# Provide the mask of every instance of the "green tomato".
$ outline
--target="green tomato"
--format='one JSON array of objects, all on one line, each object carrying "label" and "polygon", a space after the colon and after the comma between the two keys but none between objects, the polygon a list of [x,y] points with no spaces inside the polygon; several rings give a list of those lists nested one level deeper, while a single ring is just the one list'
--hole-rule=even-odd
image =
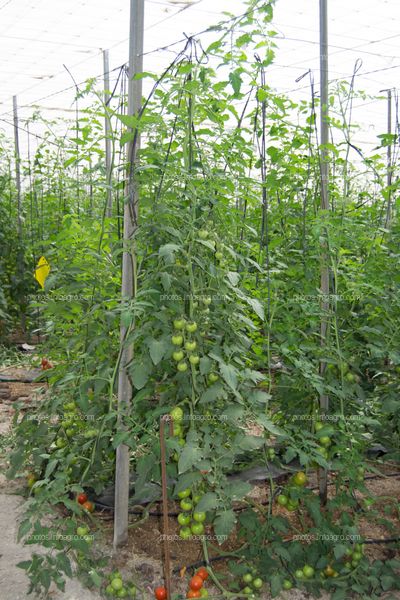
[{"label": "green tomato", "polygon": [[137,590],[135,586],[132,586],[128,588],[128,592],[131,597],[134,598],[136,597]]},{"label": "green tomato", "polygon": [[180,438],[178,441],[179,446],[181,446],[181,447],[185,446],[186,442],[184,438]]},{"label": "green tomato", "polygon": [[189,333],[193,333],[197,331],[197,327],[198,327],[196,322],[194,322],[186,324],[186,331]]},{"label": "green tomato", "polygon": [[89,528],[85,526],[81,526],[77,528],[76,533],[78,536],[83,537],[89,533]]},{"label": "green tomato", "polygon": [[171,410],[170,415],[173,420],[175,423],[179,423],[182,422],[184,415],[184,413],[181,407],[177,406]]},{"label": "green tomato", "polygon": [[119,578],[113,578],[111,582],[111,587],[116,591],[120,591],[123,587],[123,583],[121,579]]},{"label": "green tomato", "polygon": [[308,579],[312,578],[314,576],[315,572],[314,568],[309,565],[305,565],[303,568],[303,572],[304,576]]},{"label": "green tomato", "polygon": [[259,578],[254,579],[252,583],[252,585],[255,589],[260,590],[263,585],[263,581],[262,579],[258,577]]},{"label": "green tomato", "polygon": [[202,535],[204,532],[204,525],[201,523],[192,523],[191,528],[192,533],[197,536],[200,535]]},{"label": "green tomato", "polygon": [[192,534],[190,527],[183,527],[182,529],[181,527],[179,534],[182,539],[186,540],[190,538],[191,538]]},{"label": "green tomato", "polygon": [[191,520],[190,514],[184,513],[180,513],[177,518],[178,522],[181,526],[188,526]]},{"label": "green tomato", "polygon": [[177,368],[179,372],[186,372],[188,368],[188,366],[186,362],[184,361],[178,363]]},{"label": "green tomato", "polygon": [[58,439],[57,437],[56,444],[57,448],[62,449],[60,448],[64,448],[67,444],[66,440],[64,439],[59,437]]},{"label": "green tomato", "polygon": [[193,342],[186,342],[185,344],[185,348],[188,352],[192,352],[196,349],[197,345],[196,341],[191,341]]},{"label": "green tomato", "polygon": [[126,589],[123,588],[117,592],[117,597],[120,598],[126,598],[128,595],[128,593]]},{"label": "green tomato", "polygon": [[195,511],[193,514],[193,517],[194,521],[201,523],[205,521],[206,519],[206,513],[204,512],[199,512]]},{"label": "green tomato", "polygon": [[250,586],[245,586],[247,587],[243,588],[243,593],[246,594],[252,594],[253,592],[252,588],[248,587]]},{"label": "green tomato", "polygon": [[208,376],[208,381],[211,383],[216,383],[214,382],[218,381],[219,377],[218,375],[214,373],[210,373]]},{"label": "green tomato", "polygon": [[329,455],[328,451],[324,446],[323,448],[322,446],[317,449],[318,453],[322,455],[325,459],[328,459]]},{"label": "green tomato", "polygon": [[247,584],[247,583],[251,583],[253,579],[253,577],[251,573],[245,573],[242,578],[243,582]]},{"label": "green tomato", "polygon": [[173,356],[173,358],[176,362],[180,362],[184,357],[184,355],[183,351],[179,350],[180,351],[175,351],[172,356]]},{"label": "green tomato", "polygon": [[354,568],[356,568],[358,566],[359,562],[360,561],[352,560],[351,562],[351,566]]},{"label": "green tomato", "polygon": [[204,230],[202,229],[198,231],[198,237],[203,240],[207,239],[208,235],[209,235],[207,230]]},{"label": "green tomato", "polygon": [[203,300],[203,304],[204,302],[205,306],[210,306],[212,301],[211,297],[207,296],[209,297],[204,297]]},{"label": "green tomato", "polygon": [[325,447],[329,447],[331,444],[331,438],[328,436],[323,436],[318,440],[321,445]]},{"label": "green tomato", "polygon": [[173,345],[177,346],[181,346],[183,343],[183,336],[181,335],[173,335],[171,339]]},{"label": "green tomato", "polygon": [[215,259],[219,261],[223,259],[223,253],[219,251],[218,250],[215,254]]},{"label": "green tomato", "polygon": [[179,437],[182,435],[183,431],[181,426],[179,423],[175,423],[173,427],[173,436],[178,437]]},{"label": "green tomato", "polygon": [[292,589],[293,585],[291,581],[289,580],[284,580],[283,583],[283,588],[284,590],[288,590]]},{"label": "green tomato", "polygon": [[199,503],[202,497],[201,495],[194,495],[193,498],[193,502],[196,506]]},{"label": "green tomato", "polygon": [[298,569],[295,571],[295,575],[296,579],[303,580],[304,578],[304,574],[302,569]]},{"label": "green tomato", "polygon": [[353,561],[359,561],[361,560],[363,556],[361,552],[357,551],[356,550],[353,554]]},{"label": "green tomato", "polygon": [[297,474],[293,477],[293,481],[295,485],[300,487],[304,486],[307,482],[307,477],[305,473],[301,471],[300,471],[296,473]]},{"label": "green tomato", "polygon": [[107,595],[112,595],[114,594],[114,590],[111,585],[109,585],[107,586],[105,591]]},{"label": "green tomato", "polygon": [[174,320],[173,324],[175,329],[178,330],[183,330],[185,327],[186,321],[183,319],[176,319],[178,320]]},{"label": "green tomato", "polygon": [[324,426],[324,423],[320,422],[316,422],[315,425],[315,431],[317,432],[321,430]]},{"label": "green tomato", "polygon": [[192,503],[188,500],[186,499],[182,499],[180,503],[180,506],[183,511],[187,512],[191,511],[193,507]]},{"label": "green tomato", "polygon": [[354,383],[356,378],[354,373],[350,372],[347,372],[345,376],[346,381],[350,383]]},{"label": "green tomato", "polygon": [[209,594],[208,595],[208,591],[205,587],[201,588],[200,593],[202,598],[207,598]]},{"label": "green tomato", "polygon": [[74,436],[75,432],[76,431],[72,428],[67,428],[65,432],[67,437],[70,438]]},{"label": "green tomato", "polygon": [[199,363],[200,359],[198,355],[191,355],[189,358],[189,362],[193,365],[197,365]]},{"label": "green tomato", "polygon": [[191,494],[191,489],[189,488],[187,488],[179,492],[178,493],[178,497],[181,499],[188,498]]},{"label": "green tomato", "polygon": [[288,497],[285,495],[282,494],[278,496],[277,501],[280,506],[286,506],[288,503]]}]

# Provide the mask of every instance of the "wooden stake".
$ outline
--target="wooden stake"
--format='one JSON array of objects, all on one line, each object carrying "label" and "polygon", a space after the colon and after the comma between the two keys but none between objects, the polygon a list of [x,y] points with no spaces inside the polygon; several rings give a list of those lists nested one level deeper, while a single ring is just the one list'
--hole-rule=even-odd
[{"label": "wooden stake", "polygon": [[[325,145],[329,143],[329,109],[328,60],[328,29],[327,0],[320,0],[320,97],[321,101],[320,112],[321,142],[322,149],[320,157],[321,181],[321,209],[325,219],[325,211],[329,211],[329,161],[328,152]],[[323,241],[321,263],[321,280],[320,287],[322,296],[321,305],[321,316],[320,335],[322,348],[326,346],[329,320],[328,314],[330,305],[329,299],[330,287],[330,278],[327,245]],[[319,490],[321,503],[325,504],[327,500],[327,472],[324,468],[320,472]],[[329,397],[325,394],[320,394],[320,410],[321,416],[329,412]],[[324,376],[326,364],[322,359],[319,366],[320,375]]]},{"label": "wooden stake", "polygon": [[[121,293],[123,302],[132,298],[136,295],[135,258],[133,238],[138,222],[138,204],[139,200],[135,172],[140,136],[137,134],[128,147],[128,159],[129,159],[124,210],[124,249],[122,263],[122,286]],[[129,79],[128,96],[128,115],[134,115],[140,112],[142,98],[142,79],[134,80],[134,75],[143,71],[144,11],[144,0],[131,0],[130,7]],[[129,468],[129,447],[122,443],[117,447],[116,458],[115,501],[114,524],[114,548],[126,543],[128,539]],[[118,407],[120,424],[122,416],[130,409],[132,395],[132,388],[127,367],[133,362],[133,344],[126,339],[129,330],[121,321],[120,332],[121,356],[118,378]]]}]

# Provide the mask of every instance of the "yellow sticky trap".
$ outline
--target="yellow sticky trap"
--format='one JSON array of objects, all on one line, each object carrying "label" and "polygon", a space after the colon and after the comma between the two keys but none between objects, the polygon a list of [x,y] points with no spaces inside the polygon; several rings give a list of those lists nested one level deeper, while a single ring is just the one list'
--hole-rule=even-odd
[{"label": "yellow sticky trap", "polygon": [[34,276],[40,285],[43,290],[44,288],[44,284],[50,272],[50,266],[48,262],[45,257],[42,256],[39,260],[37,265],[35,269],[35,273]]}]

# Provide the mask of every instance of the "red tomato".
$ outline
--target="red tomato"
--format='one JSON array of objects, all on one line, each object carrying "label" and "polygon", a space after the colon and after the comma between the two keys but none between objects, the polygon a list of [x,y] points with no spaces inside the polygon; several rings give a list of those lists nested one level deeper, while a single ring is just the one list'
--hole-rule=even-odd
[{"label": "red tomato", "polygon": [[77,497],[77,502],[82,505],[85,504],[88,500],[88,496],[84,493],[79,493]]},{"label": "red tomato", "polygon": [[196,577],[197,576],[201,577],[203,581],[207,580],[207,579],[209,576],[209,574],[206,568],[205,567],[200,567],[196,573]]},{"label": "red tomato", "polygon": [[190,589],[187,594],[186,598],[190,599],[193,598],[200,598],[201,596],[201,594],[199,590],[196,590]]},{"label": "red tomato", "polygon": [[167,596],[167,592],[165,587],[157,587],[154,593],[156,600],[166,600]]},{"label": "red tomato", "polygon": [[196,575],[191,578],[189,585],[191,589],[192,590],[196,591],[200,590],[203,585],[204,582],[201,576],[197,575]]},{"label": "red tomato", "polygon": [[93,503],[94,502],[89,501],[85,501],[82,505],[83,508],[89,512],[94,512],[95,507]]}]

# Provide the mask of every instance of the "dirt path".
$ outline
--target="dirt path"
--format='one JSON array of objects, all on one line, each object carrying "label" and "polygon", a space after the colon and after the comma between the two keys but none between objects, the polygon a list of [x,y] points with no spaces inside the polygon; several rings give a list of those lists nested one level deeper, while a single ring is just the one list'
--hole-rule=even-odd
[{"label": "dirt path", "polygon": [[[18,521],[23,507],[24,499],[17,493],[18,485],[14,482],[8,481],[3,473],[5,469],[5,461],[1,460],[0,465],[0,585],[0,600],[36,600],[40,597],[28,593],[29,580],[24,571],[16,566],[20,561],[29,560],[33,551],[40,553],[44,551],[44,547],[31,545],[27,546],[17,542]],[[55,589],[51,589],[48,596],[49,600],[101,600],[101,596],[86,589],[76,580],[68,580],[65,593]],[[13,413],[12,403],[0,401],[0,438],[9,434],[11,427],[11,420]],[[14,387],[11,392],[16,392]],[[20,396],[20,392],[14,395]]]},{"label": "dirt path", "polygon": [[[27,594],[28,586],[28,579],[24,571],[15,566],[18,562],[29,559],[33,550],[40,552],[40,546],[24,546],[16,542],[18,519],[23,500],[15,495],[0,493],[0,500],[0,600],[35,600],[39,596]],[[83,588],[78,580],[68,580],[65,593],[58,591],[51,591],[48,597],[54,600],[100,600],[100,596],[92,593],[88,590]]]}]

